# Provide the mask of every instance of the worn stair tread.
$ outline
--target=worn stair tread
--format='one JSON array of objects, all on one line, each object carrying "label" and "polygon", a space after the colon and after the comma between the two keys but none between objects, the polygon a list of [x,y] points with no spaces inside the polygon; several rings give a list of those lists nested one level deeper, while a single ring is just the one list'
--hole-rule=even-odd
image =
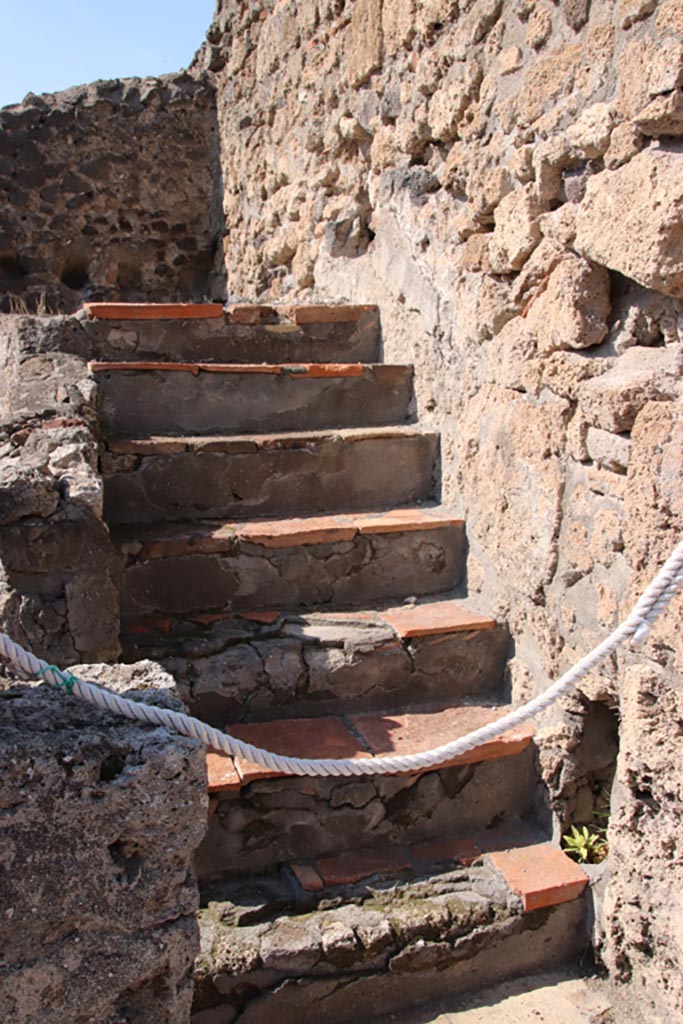
[{"label": "worn stair tread", "polygon": [[224,374],[261,374],[274,376],[293,377],[297,379],[362,377],[365,372],[379,373],[386,375],[407,369],[403,364],[374,363],[312,362],[290,363],[230,363],[208,362],[170,362],[153,360],[113,361],[90,360],[87,367],[92,373],[127,372],[185,372],[196,376],[201,373]]},{"label": "worn stair tread", "polygon": [[[371,753],[376,757],[413,754],[443,745],[455,738],[494,722],[506,712],[499,706],[463,705],[436,710],[418,709],[401,714],[386,715],[366,714],[349,716],[349,720],[356,733],[360,735]],[[502,736],[482,742],[472,750],[447,761],[448,765],[478,762],[519,753],[529,745],[534,735],[534,727],[531,721],[509,729]]]},{"label": "worn stair tread", "polygon": [[112,320],[215,318],[224,316],[230,324],[257,325],[281,315],[296,324],[355,322],[365,313],[378,310],[375,304],[358,305],[330,304],[300,305],[278,305],[274,306],[244,303],[235,303],[224,305],[220,303],[148,303],[114,302],[88,302],[81,307],[91,318]]},{"label": "worn stair tread", "polygon": [[302,1006],[315,1007],[315,1019],[346,1024],[385,1012],[387,1021],[406,1005],[406,992],[411,1006],[473,987],[483,990],[494,980],[550,966],[579,953],[585,943],[584,908],[578,900],[529,911],[487,857],[467,866],[463,862],[428,866],[412,864],[409,849],[386,852],[385,874],[381,856],[360,852],[360,858],[373,873],[356,881],[345,863],[326,885],[310,862],[295,872],[290,864],[273,873],[218,880],[203,888],[199,919],[202,952],[195,965],[196,996],[194,1021],[235,1020],[300,1022]]},{"label": "worn stair tread", "polygon": [[237,434],[191,435],[184,436],[172,435],[155,435],[134,437],[111,438],[106,440],[107,448],[114,453],[140,455],[173,454],[183,452],[241,452],[246,450],[306,447],[330,439],[339,438],[349,443],[363,440],[400,437],[432,436],[436,433],[413,424],[373,427],[353,427],[334,429]]},{"label": "worn stair tread", "polygon": [[277,317],[284,318],[298,325],[333,323],[348,323],[357,321],[366,313],[371,312],[378,313],[377,304],[329,304],[295,305],[290,304],[262,305],[243,303],[233,303],[225,306],[225,312],[230,322],[248,325],[257,325]]},{"label": "worn stair tread", "polygon": [[580,896],[587,884],[588,878],[580,866],[559,849],[545,842],[534,846],[491,852],[491,862],[503,875],[511,890],[521,897],[525,911],[531,911],[571,901]]},{"label": "worn stair tread", "polygon": [[387,643],[387,626],[393,636],[402,639],[443,635],[457,632],[472,633],[492,630],[496,624],[494,619],[475,610],[467,598],[437,597],[400,606],[366,608],[340,611],[321,608],[264,609],[239,612],[229,611],[183,616],[152,616],[123,623],[123,631],[132,635],[191,636],[197,627],[208,627],[222,622],[224,628],[232,627],[243,639],[262,639],[276,635],[309,639],[315,642],[341,646],[347,642],[350,628],[361,625],[368,631],[363,640],[364,644]]},{"label": "worn stair tread", "polygon": [[136,303],[95,302],[83,304],[83,309],[91,317],[96,319],[119,320],[154,319],[212,319],[222,317],[224,312],[222,304],[216,303]]},{"label": "worn stair tread", "polygon": [[419,596],[447,591],[458,586],[464,567],[464,531],[462,521],[438,507],[371,513],[263,520],[204,519],[192,522],[135,524],[110,530],[121,581],[121,617],[126,620],[150,615],[211,613],[226,610],[259,611],[269,602],[299,606],[356,607],[381,601],[396,602],[408,594]]},{"label": "worn stair tread", "polygon": [[481,614],[464,606],[461,600],[443,600],[441,601],[428,601],[389,608],[380,613],[382,618],[400,638],[407,638],[458,632],[489,631],[495,628],[495,619]]},{"label": "worn stair tread", "polygon": [[[227,728],[238,739],[279,754],[302,758],[358,758],[389,755],[398,756],[426,751],[497,720],[508,710],[498,705],[466,705],[457,707],[436,708],[432,706],[417,708],[403,714],[378,713],[315,718],[285,719],[259,723],[243,723]],[[518,754],[528,747],[534,735],[533,724],[526,723],[511,729],[495,739],[484,742],[472,750],[449,760],[439,767],[476,763]],[[228,754],[215,754],[207,764],[209,792],[239,788],[228,763],[234,759]],[[283,774],[257,765],[238,756],[233,762],[243,786],[255,780],[277,777]],[[420,769],[406,774],[421,774]]]},{"label": "worn stair tread", "polygon": [[357,849],[289,863],[288,868],[306,892],[320,893],[329,888],[353,885],[373,877],[387,878],[403,872],[422,872],[439,864],[452,869],[460,865],[468,867],[488,854],[514,893],[522,895],[519,878],[533,877],[537,865],[540,869],[534,881],[539,902],[527,906],[523,900],[524,910],[531,910],[576,898],[580,895],[587,880],[585,873],[560,850],[553,847],[539,834],[538,828],[526,823],[486,830],[474,830],[466,835],[438,837],[418,843]]},{"label": "worn stair tread", "polygon": [[339,514],[279,519],[223,522],[214,520],[186,523],[145,524],[117,529],[113,532],[121,549],[134,551],[140,561],[189,553],[219,553],[230,549],[235,541],[259,545],[270,548],[284,548],[302,545],[319,545],[351,540],[358,535],[421,531],[463,526],[462,520],[439,506],[431,506],[423,508],[395,509],[380,512],[357,514]]},{"label": "worn stair tread", "polygon": [[365,313],[379,310],[376,304],[345,305],[341,304],[316,304],[312,305],[279,305],[274,307],[275,311],[291,320],[297,324],[332,323],[351,322],[357,320]]},{"label": "worn stair tread", "polygon": [[199,315],[181,319],[173,312],[179,308],[167,303],[168,315],[159,319],[157,306],[148,309],[143,305],[140,316],[132,315],[127,304],[117,304],[110,310],[104,305],[102,317],[90,314],[88,306],[81,315],[83,327],[92,345],[91,358],[108,361],[145,359],[173,362],[273,363],[326,362],[371,362],[378,359],[381,346],[379,311],[376,307],[319,307],[313,309],[285,306],[234,305],[216,308],[210,317],[204,315],[206,305],[199,305]]},{"label": "worn stair tread", "polygon": [[342,513],[406,506],[435,499],[438,435],[410,427],[391,427],[314,431],[168,436],[142,436],[112,440],[102,447],[100,467],[104,482],[104,518],[109,524],[172,521],[267,518]]}]

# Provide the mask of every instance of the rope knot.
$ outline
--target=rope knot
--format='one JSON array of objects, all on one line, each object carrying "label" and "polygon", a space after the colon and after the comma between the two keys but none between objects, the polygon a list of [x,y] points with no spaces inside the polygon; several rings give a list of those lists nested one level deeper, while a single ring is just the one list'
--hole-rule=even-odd
[{"label": "rope knot", "polygon": [[57,688],[63,688],[68,694],[73,695],[73,688],[77,681],[76,677],[70,671],[63,671],[55,665],[48,665],[38,669],[36,674],[45,675],[50,672],[57,678],[54,684]]}]

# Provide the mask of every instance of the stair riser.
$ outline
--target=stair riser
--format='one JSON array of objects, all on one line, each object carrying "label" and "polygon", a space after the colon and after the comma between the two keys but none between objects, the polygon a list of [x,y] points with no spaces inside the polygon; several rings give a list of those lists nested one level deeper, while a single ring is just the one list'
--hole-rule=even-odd
[{"label": "stair riser", "polygon": [[[234,644],[211,656],[167,658],[163,663],[175,678],[180,695],[195,716],[221,729],[226,722],[263,721],[274,718],[341,714],[349,710],[399,710],[418,700],[424,703],[452,702],[493,693],[501,681],[508,644],[507,632],[499,627],[494,630],[469,634],[460,633],[368,644],[351,639],[343,648],[284,637]],[[163,660],[169,651],[151,637],[147,645],[139,635],[126,651],[127,660],[145,659]]]},{"label": "stair riser", "polygon": [[102,430],[108,436],[159,434],[197,434],[304,430],[397,424],[406,421],[412,393],[412,371],[406,367],[375,366],[364,368],[360,376],[305,377],[287,373],[234,372],[228,373],[199,372],[197,376],[188,371],[124,370],[97,372],[98,398]]},{"label": "stair riser", "polygon": [[200,553],[154,558],[123,567],[121,578],[121,614],[123,620],[158,614],[184,614],[213,610],[257,610],[267,607],[313,605],[360,605],[369,602],[445,591],[457,585],[463,571],[464,539],[462,528],[451,526],[428,530],[355,536],[350,541],[271,548],[234,539],[227,549],[224,543],[220,553]]},{"label": "stair riser", "polygon": [[455,766],[416,776],[396,776],[385,778],[288,778],[255,780],[237,792],[217,793],[217,801],[205,839],[197,851],[195,866],[200,882],[227,875],[266,870],[286,861],[307,860],[321,855],[394,844],[411,843],[443,835],[461,835],[502,822],[510,822],[533,811],[536,781],[531,747],[518,754],[476,764]]},{"label": "stair riser", "polygon": [[271,514],[290,515],[383,508],[425,500],[433,496],[438,442],[436,435],[415,435],[347,441],[332,437],[288,447],[267,447],[238,452],[201,451],[162,455],[106,457],[104,484],[104,515],[110,524],[208,518],[246,518]]},{"label": "stair riser", "polygon": [[549,970],[580,956],[588,942],[585,901],[578,900],[479,928],[476,936],[446,939],[436,930],[427,930],[427,940],[418,939],[400,955],[391,957],[391,933],[374,924],[375,946],[363,957],[360,941],[348,925],[346,947],[343,948],[344,924],[336,926],[340,949],[325,951],[324,939],[316,958],[316,947],[299,954],[300,969],[258,970],[217,974],[198,991],[197,1006],[204,1007],[193,1014],[191,1024],[211,1024],[236,1019],[242,1024],[301,1024],[303,1007],[315,1007],[315,1024],[355,1024],[377,1020],[380,1015],[397,1013],[467,992],[482,992],[507,979]]},{"label": "stair riser", "polygon": [[84,321],[83,328],[91,343],[92,357],[103,360],[132,359],[237,363],[328,362],[374,362],[379,358],[380,340],[379,316],[377,310],[367,310],[356,319],[344,322],[295,325],[291,322],[251,325],[230,324],[225,319],[179,320]]}]

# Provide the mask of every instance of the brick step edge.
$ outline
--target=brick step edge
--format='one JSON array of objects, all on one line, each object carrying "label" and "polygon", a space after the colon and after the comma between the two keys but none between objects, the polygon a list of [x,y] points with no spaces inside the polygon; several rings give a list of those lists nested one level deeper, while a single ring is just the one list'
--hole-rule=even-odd
[{"label": "brick step edge", "polygon": [[324,363],[320,362],[284,363],[229,363],[195,362],[173,362],[153,360],[111,361],[90,360],[87,365],[90,373],[139,372],[189,373],[196,377],[201,373],[236,375],[257,374],[288,377],[298,380],[324,378],[360,378],[367,372],[383,375],[410,369],[406,364],[371,363]]},{"label": "brick step edge", "polygon": [[377,305],[317,305],[303,306],[293,305],[275,306],[235,303],[224,305],[220,303],[141,303],[93,302],[84,304],[82,309],[91,319],[120,320],[193,319],[212,319],[225,318],[227,323],[250,326],[270,322],[281,317],[299,325],[319,323],[339,323],[356,321],[366,312],[378,312]]},{"label": "brick step edge", "polygon": [[249,521],[219,522],[208,520],[186,524],[181,522],[160,528],[157,524],[143,524],[138,528],[127,526],[113,532],[114,542],[123,550],[131,551],[134,545],[137,561],[143,561],[189,553],[219,553],[230,548],[234,542],[260,545],[267,548],[283,548],[345,542],[353,539],[358,535],[416,532],[447,527],[462,528],[465,521],[436,507],[395,509],[372,513],[355,513]]},{"label": "brick step edge", "polygon": [[288,431],[264,433],[185,435],[164,434],[135,437],[116,437],[103,439],[103,444],[110,453],[148,457],[205,452],[230,454],[233,449],[242,455],[244,447],[253,446],[253,450],[287,450],[334,441],[353,443],[363,441],[427,438],[438,438],[437,432],[422,428],[417,424],[399,424],[373,427],[347,427],[336,429],[332,428],[304,431]]},{"label": "brick step edge", "polygon": [[581,867],[561,850],[548,843],[529,843],[523,831],[518,836],[507,832],[497,835],[477,833],[471,836],[451,839],[434,839],[407,847],[395,847],[378,850],[363,850],[317,858],[309,862],[293,862],[287,866],[305,892],[320,894],[334,887],[354,885],[375,876],[383,879],[409,871],[422,872],[434,864],[447,865],[450,871],[461,865],[467,867],[486,856],[503,877],[511,892],[520,898],[525,913],[571,901],[580,897],[588,884],[588,877]]},{"label": "brick step edge", "polygon": [[[257,747],[293,757],[347,759],[408,755],[435,748],[501,717],[507,709],[499,706],[463,705],[443,708],[424,707],[402,714],[385,714],[374,712],[326,717],[272,720],[264,723],[242,723],[228,727],[227,731],[236,738]],[[254,781],[280,777],[284,774],[219,751],[208,751],[207,756],[207,783],[209,794],[237,790]],[[443,768],[461,764],[472,764],[516,755],[526,750],[533,738],[534,726],[526,722],[438,766]],[[418,775],[438,768],[409,770],[401,774]]]},{"label": "brick step edge", "polygon": [[[307,620],[315,618],[321,630],[354,621],[367,625],[388,626],[396,638],[407,639],[463,633],[467,638],[474,633],[493,631],[496,625],[495,619],[464,606],[462,600],[445,599],[370,610],[364,609],[334,612],[303,609],[299,611],[267,609],[239,612],[200,613],[188,617],[152,616],[122,623],[122,633],[127,636],[146,636],[171,637],[175,633],[182,636],[183,626],[206,628],[218,623],[233,624],[239,629],[242,625],[245,640],[272,638],[275,629],[283,624],[306,626],[308,640],[315,642],[315,625]],[[253,637],[245,631],[250,628],[254,629]],[[284,636],[294,635],[291,629]]]}]

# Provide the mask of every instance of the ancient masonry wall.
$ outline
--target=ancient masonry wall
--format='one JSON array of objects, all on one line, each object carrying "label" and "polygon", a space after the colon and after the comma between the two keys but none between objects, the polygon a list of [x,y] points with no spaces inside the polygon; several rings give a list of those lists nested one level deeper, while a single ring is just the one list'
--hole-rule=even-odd
[{"label": "ancient masonry wall", "polygon": [[216,260],[220,223],[220,188],[214,90],[206,76],[192,76],[186,72],[162,78],[99,82],[52,95],[26,97],[24,102],[0,111],[0,310],[68,312],[77,309],[83,298],[169,300],[222,295],[222,270]]},{"label": "ancient masonry wall", "polygon": [[119,624],[118,593],[112,577],[112,554],[108,532],[102,518],[102,484],[97,467],[95,387],[86,365],[92,349],[81,321],[75,318],[39,318],[7,315],[0,321],[0,612],[4,629],[39,656],[63,664],[114,659],[119,655]]},{"label": "ancient masonry wall", "polygon": [[[0,268],[4,308],[73,310],[86,297],[160,300],[225,294],[212,250],[221,233],[230,294],[250,299],[379,302],[387,359],[416,365],[419,416],[443,435],[443,495],[467,520],[469,588],[516,638],[509,683],[517,699],[542,687],[611,628],[680,536],[683,519],[681,333],[683,326],[683,17],[680,0],[486,0],[223,0],[192,75],[93,86],[28,101],[1,113],[0,184],[10,200],[0,213]],[[592,816],[617,759],[603,913],[602,955],[615,976],[631,980],[662,1016],[683,1004],[682,770],[683,664],[679,598],[642,653],[620,656],[538,730],[543,771],[559,821]],[[56,662],[93,661],[117,656],[117,611],[98,481],[92,383],[85,364],[93,348],[79,320],[6,318],[3,325],[1,386],[0,610],[4,627]]]},{"label": "ancient masonry wall", "polygon": [[[538,689],[593,645],[614,625],[680,535],[683,522],[681,347],[683,280],[683,9],[678,0],[290,0],[251,3],[222,0],[196,68],[215,73],[224,183],[225,256],[230,293],[267,302],[282,299],[379,302],[388,360],[415,362],[420,420],[443,431],[443,497],[465,515],[470,548],[468,585],[483,605],[508,622],[516,643],[509,679],[517,699]],[[683,648],[680,597],[641,655],[625,654],[583,685],[581,698],[569,701],[540,730],[543,769],[554,806],[563,820],[589,820],[610,786],[619,742],[601,955],[618,978],[629,979],[662,1008],[683,1005],[681,929],[683,780],[677,739],[683,718]]]}]

